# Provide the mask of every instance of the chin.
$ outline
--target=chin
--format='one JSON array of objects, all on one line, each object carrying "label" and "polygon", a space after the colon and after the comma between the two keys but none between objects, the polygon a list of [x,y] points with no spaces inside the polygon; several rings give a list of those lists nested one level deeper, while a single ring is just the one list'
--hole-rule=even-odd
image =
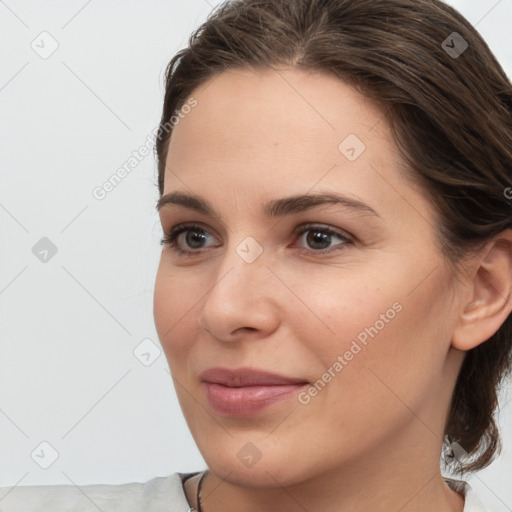
[{"label": "chin", "polygon": [[208,463],[208,467],[220,477],[233,485],[256,488],[278,488],[284,485],[291,485],[297,481],[293,475],[289,474],[289,468],[282,467],[283,463],[277,465],[260,461],[254,467],[246,467],[242,464],[235,463],[231,460],[221,460],[217,459]]},{"label": "chin", "polygon": [[[252,443],[246,436],[233,438],[228,442],[212,449],[212,444],[204,448],[199,447],[202,454],[210,470],[231,484],[255,488],[277,488],[283,486],[294,485],[309,478],[311,469],[301,464],[297,464],[297,449],[287,449],[282,445],[278,448],[272,443],[258,442]],[[290,458],[290,453],[296,454]]]}]

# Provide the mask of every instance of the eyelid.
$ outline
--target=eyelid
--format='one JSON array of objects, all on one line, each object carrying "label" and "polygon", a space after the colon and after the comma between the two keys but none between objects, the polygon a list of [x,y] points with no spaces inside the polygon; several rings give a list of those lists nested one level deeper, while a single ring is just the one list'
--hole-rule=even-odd
[{"label": "eyelid", "polygon": [[346,239],[347,240],[353,242],[355,241],[355,237],[354,237],[345,231],[338,228],[331,227],[330,225],[320,223],[316,223],[305,223],[298,226],[293,230],[293,234],[302,234],[306,231],[317,229],[319,231],[323,231],[331,233]]}]

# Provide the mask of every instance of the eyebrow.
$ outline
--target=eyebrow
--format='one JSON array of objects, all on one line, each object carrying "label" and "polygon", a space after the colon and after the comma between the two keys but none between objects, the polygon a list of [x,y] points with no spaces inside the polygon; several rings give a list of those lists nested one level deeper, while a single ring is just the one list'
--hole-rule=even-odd
[{"label": "eyebrow", "polygon": [[[296,195],[272,200],[265,204],[263,208],[263,213],[269,217],[276,217],[299,213],[322,205],[335,204],[354,210],[366,212],[374,216],[381,218],[381,216],[370,206],[356,199],[337,193],[320,193],[316,194],[308,194]],[[212,206],[208,201],[201,197],[193,194],[189,194],[182,192],[177,191],[163,195],[157,202],[156,208],[159,212],[164,206],[173,204],[196,211],[202,214],[221,218],[221,216]]]}]

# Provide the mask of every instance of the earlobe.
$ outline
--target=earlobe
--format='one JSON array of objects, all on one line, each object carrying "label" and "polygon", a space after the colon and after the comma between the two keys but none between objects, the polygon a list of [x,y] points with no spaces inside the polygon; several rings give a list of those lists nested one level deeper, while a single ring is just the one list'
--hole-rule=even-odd
[{"label": "earlobe", "polygon": [[458,350],[467,351],[486,341],[496,333],[512,311],[512,229],[507,229],[495,237],[486,247],[478,258],[478,262],[471,285],[470,300],[462,305],[459,320],[452,336],[452,346]]}]

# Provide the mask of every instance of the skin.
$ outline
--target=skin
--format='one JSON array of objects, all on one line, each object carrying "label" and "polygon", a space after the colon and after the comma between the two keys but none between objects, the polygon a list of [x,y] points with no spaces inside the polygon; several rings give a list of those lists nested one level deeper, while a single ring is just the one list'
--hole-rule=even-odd
[{"label": "skin", "polygon": [[[206,240],[194,246],[194,231],[179,236],[179,248],[196,252],[191,258],[178,255],[169,244],[163,247],[154,293],[154,321],[175,383],[177,395],[189,428],[210,470],[203,487],[204,511],[387,511],[463,511],[464,499],[449,488],[441,476],[439,463],[445,422],[455,382],[466,351],[489,338],[509,315],[512,274],[504,243],[491,245],[466,263],[464,276],[456,280],[435,238],[436,221],[431,203],[400,173],[398,152],[379,108],[352,88],[327,74],[309,74],[291,67],[264,71],[225,71],[193,92],[198,105],[176,125],[170,142],[163,195],[173,191],[194,193],[209,201],[219,216],[202,214],[172,203],[159,209],[164,233],[185,222],[196,222],[207,231]],[[248,418],[230,418],[214,412],[200,386],[199,373],[214,366],[259,368],[314,383],[349,349],[353,340],[397,303],[402,309],[305,405],[293,395]],[[264,215],[261,207],[270,199],[328,191],[342,193],[372,206],[379,216],[337,205],[323,205],[307,211],[271,218]],[[366,151],[350,162],[337,147],[351,133],[366,145]],[[263,251],[251,264],[235,251],[246,237],[253,237]],[[334,234],[317,243],[318,226],[298,235],[293,229],[311,222],[352,237],[352,244]],[[247,442],[255,445],[262,458],[249,468],[236,455]],[[194,508],[197,477],[185,484],[186,495]]]}]

